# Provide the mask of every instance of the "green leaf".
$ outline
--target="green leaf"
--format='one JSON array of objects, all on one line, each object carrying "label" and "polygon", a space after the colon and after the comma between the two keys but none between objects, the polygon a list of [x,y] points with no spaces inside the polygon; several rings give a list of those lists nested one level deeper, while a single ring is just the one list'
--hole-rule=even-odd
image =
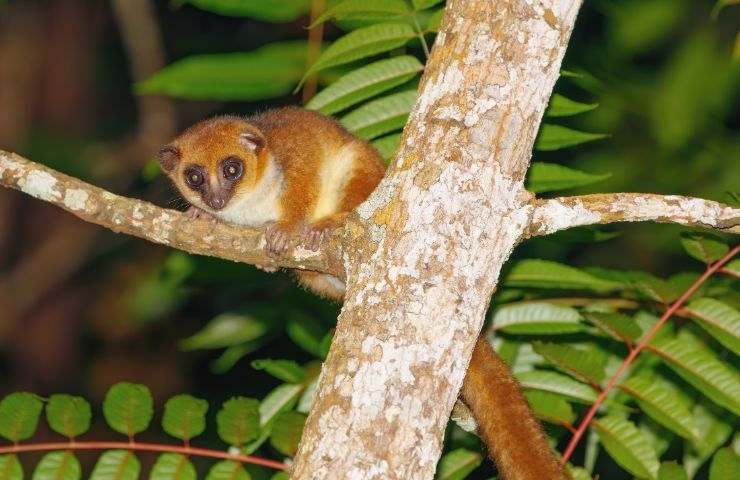
[{"label": "green leaf", "polygon": [[593,324],[616,340],[629,343],[633,343],[642,336],[642,330],[638,324],[631,318],[623,314],[607,312],[583,312],[584,316]]},{"label": "green leaf", "polygon": [[545,112],[545,115],[549,117],[562,117],[571,116],[590,111],[598,107],[598,103],[587,104],[574,101],[562,95],[554,93],[551,98],[548,107]]},{"label": "green leaf", "polygon": [[596,431],[602,444],[611,457],[621,466],[639,479],[656,479],[659,468],[658,457],[647,440],[632,422],[618,416],[611,415],[594,421],[592,425]]},{"label": "green leaf", "polygon": [[286,471],[285,473],[283,470],[283,472],[279,472],[274,475],[269,479],[271,480],[289,480],[289,476]]},{"label": "green leaf", "polygon": [[277,417],[272,427],[270,437],[270,442],[273,447],[281,453],[289,457],[293,457],[296,453],[306,420],[306,415],[294,411],[286,412]]},{"label": "green leaf", "polygon": [[642,296],[648,299],[665,304],[673,303],[683,292],[675,285],[663,279],[658,278],[644,272],[629,272],[627,275],[629,285],[637,291]]},{"label": "green leaf", "polygon": [[553,343],[533,342],[532,346],[535,352],[542,356],[559,369],[577,378],[594,385],[600,384],[603,380],[605,376],[605,359],[593,350],[580,350],[568,345],[562,345]]},{"label": "green leaf", "polygon": [[583,132],[571,129],[560,125],[548,124],[543,124],[539,134],[535,143],[535,148],[540,151],[552,151],[574,146],[600,139],[605,138],[607,134],[602,134]]},{"label": "green leaf", "polygon": [[260,422],[259,401],[255,399],[243,397],[234,397],[225,402],[217,415],[217,420],[218,434],[223,441],[230,445],[240,447],[253,440],[259,436],[260,430]]},{"label": "green leaf", "polygon": [[267,2],[263,0],[183,0],[201,9],[215,13],[220,15],[238,17],[247,17],[267,22],[278,23],[284,23],[293,21],[305,15],[309,12],[311,0],[271,0]]},{"label": "green leaf", "polygon": [[409,114],[416,100],[416,90],[406,90],[376,99],[360,107],[341,118],[341,123],[351,132],[365,139],[372,139],[386,133],[402,128],[405,124]]},{"label": "green leaf", "polygon": [[221,348],[240,344],[257,339],[268,333],[270,329],[268,322],[251,316],[234,313],[224,313],[214,318],[201,330],[192,336],[179,342],[180,348],[187,350]]},{"label": "green leaf", "polygon": [[39,463],[34,471],[32,480],[78,480],[81,478],[81,467],[78,460],[71,451],[59,451],[46,454]]},{"label": "green leaf", "polygon": [[395,133],[377,139],[372,142],[372,146],[379,152],[382,158],[388,162],[392,159],[397,151],[402,134],[400,133]]},{"label": "green leaf", "polygon": [[493,316],[492,325],[495,330],[502,330],[507,333],[514,334],[535,334],[542,335],[571,333],[583,331],[582,318],[578,311],[570,307],[557,305],[541,302],[531,302],[505,306],[496,310]]},{"label": "green leaf", "polygon": [[21,463],[19,461],[16,455],[8,454],[10,455],[0,455],[0,479],[7,480],[23,480],[24,474]]},{"label": "green leaf", "polygon": [[515,376],[523,388],[539,390],[561,395],[565,396],[581,403],[590,404],[594,403],[597,398],[597,392],[590,386],[573,379],[569,376],[557,372],[546,370],[532,370],[523,372],[516,373]]},{"label": "green leaf", "polygon": [[40,398],[34,394],[25,392],[18,392],[7,395],[0,403],[0,435],[10,441],[15,443],[32,437],[36,430],[38,423],[39,417],[43,408],[43,404]]},{"label": "green leaf", "polygon": [[299,383],[305,378],[305,370],[296,362],[291,360],[277,359],[279,360],[267,359],[258,359],[251,362],[251,366],[256,370],[264,370],[269,374],[283,381],[290,383]]},{"label": "green leaf", "polygon": [[111,450],[103,452],[98,460],[91,475],[90,480],[137,480],[139,477],[141,466],[139,461],[132,451],[122,450]]},{"label": "green leaf", "polygon": [[592,480],[592,478],[588,471],[582,467],[574,467],[569,462],[566,466],[568,472],[573,480]]},{"label": "green leaf", "polygon": [[206,480],[249,480],[252,478],[249,474],[243,467],[241,463],[234,461],[228,461],[224,460],[217,463],[210,469],[208,475],[206,476]]},{"label": "green leaf", "polygon": [[107,392],[103,405],[104,418],[112,429],[130,437],[147,429],[153,415],[153,401],[149,389],[143,385],[122,382],[115,385]]},{"label": "green leaf", "polygon": [[405,0],[373,0],[371,3],[364,0],[345,0],[330,7],[311,24],[309,29],[330,19],[345,20],[364,20],[373,21],[394,19],[406,15],[410,13]]},{"label": "green leaf", "polygon": [[416,10],[421,10],[429,8],[436,5],[440,3],[444,0],[412,0],[412,2]]},{"label": "green leaf", "polygon": [[268,439],[271,432],[271,428],[275,420],[279,415],[292,409],[296,404],[305,388],[304,384],[282,384],[271,391],[261,402],[259,407],[261,432],[258,438],[244,447],[244,453],[248,454],[252,453],[264,443]]},{"label": "green leaf", "polygon": [[435,475],[435,480],[463,480],[481,464],[483,459],[480,453],[462,448],[458,448],[447,453],[440,459],[437,467],[437,471]]},{"label": "green leaf", "polygon": [[573,267],[546,260],[532,259],[516,261],[504,279],[504,287],[522,287],[552,289],[565,289],[588,290],[599,292],[605,292],[620,289],[623,285],[619,282],[613,281],[600,278]]},{"label": "green leaf", "polygon": [[47,420],[52,430],[60,434],[71,438],[76,437],[86,432],[90,427],[90,423],[92,415],[90,405],[85,399],[81,397],[62,394],[55,394],[50,397],[46,407],[46,412]]},{"label": "green leaf", "polygon": [[660,466],[658,473],[658,480],[687,480],[687,476],[686,472],[683,467],[673,460],[668,462],[663,462]]},{"label": "green leaf", "polygon": [[599,182],[610,177],[611,173],[601,174],[591,174],[557,164],[540,162],[533,162],[528,172],[527,183],[527,189],[535,193],[540,193],[573,188],[584,186]]},{"label": "green leaf", "polygon": [[152,480],[197,480],[197,475],[196,470],[188,458],[180,454],[170,453],[166,453],[159,456],[152,468],[149,479]]},{"label": "green leaf", "polygon": [[537,417],[549,423],[560,425],[570,425],[575,419],[575,414],[572,409],[570,404],[561,396],[544,391],[534,390],[523,391],[524,395],[533,411]]},{"label": "green leaf", "polygon": [[694,474],[711,455],[715,450],[723,445],[731,435],[734,429],[733,425],[734,419],[727,418],[727,415],[717,409],[717,411],[710,405],[706,405],[699,403],[695,405],[692,413],[694,422],[699,432],[699,441],[685,442],[683,463],[689,475],[689,478],[693,478]]},{"label": "green leaf", "polygon": [[427,22],[427,31],[432,32],[436,32],[439,30],[444,13],[444,8],[439,9],[434,11],[430,16]]},{"label": "green leaf", "polygon": [[320,111],[325,114],[331,114],[342,110],[406,82],[412,78],[425,67],[414,57],[409,55],[404,55],[378,61],[351,71],[320,92],[307,103],[306,108]]},{"label": "green leaf", "polygon": [[661,357],[672,370],[714,402],[732,412],[736,415],[740,415],[740,379],[737,372],[728,364],[720,360],[708,350],[700,348],[683,338],[661,338],[652,340],[649,349],[654,353]]},{"label": "green leaf", "polygon": [[699,232],[683,232],[681,235],[681,243],[687,253],[692,257],[707,264],[713,263],[723,257],[729,250],[728,245],[724,243],[720,237],[709,233]]},{"label": "green leaf", "polygon": [[271,43],[258,49],[248,52],[218,54],[194,55],[172,63],[149,78],[136,85],[136,92],[140,94],[165,94],[176,98],[233,101],[254,101],[275,98],[289,94],[300,80],[305,69],[307,48],[305,41],[288,41]]},{"label": "green leaf", "polygon": [[724,346],[733,351],[736,355],[740,355],[740,312],[728,305],[712,298],[699,298],[690,302],[684,309],[705,330]]},{"label": "green leaf", "polygon": [[355,30],[336,40],[322,53],[313,65],[308,69],[303,78],[304,79],[321,70],[335,66],[340,65],[395,49],[402,46],[416,36],[411,26],[405,23],[390,22],[373,25]]},{"label": "green leaf", "polygon": [[298,311],[292,311],[289,315],[286,324],[286,332],[292,341],[297,345],[309,353],[317,357],[321,358],[321,343],[328,330],[315,318]]},{"label": "green leaf", "polygon": [[728,446],[717,451],[712,460],[709,471],[709,480],[725,480],[737,477],[740,472],[740,457]]},{"label": "green leaf", "polygon": [[206,400],[196,398],[185,394],[181,394],[171,398],[166,402],[164,413],[162,420],[162,425],[165,432],[174,437],[184,441],[188,441],[202,433],[206,427],[206,420],[205,416],[209,406]]},{"label": "green leaf", "polygon": [[672,391],[645,377],[636,376],[628,379],[620,385],[621,389],[635,398],[641,409],[649,416],[658,423],[684,438],[694,440],[698,438],[698,433],[690,413],[684,404],[677,400]]},{"label": "green leaf", "polygon": [[736,277],[740,277],[740,259],[735,259],[726,264],[723,268],[723,270],[730,272],[736,276]]}]

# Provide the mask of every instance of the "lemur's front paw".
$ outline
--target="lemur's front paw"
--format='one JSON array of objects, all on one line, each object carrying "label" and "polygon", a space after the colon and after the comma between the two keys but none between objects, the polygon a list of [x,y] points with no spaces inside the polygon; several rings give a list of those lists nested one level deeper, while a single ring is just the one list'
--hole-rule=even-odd
[{"label": "lemur's front paw", "polygon": [[283,255],[291,245],[291,230],[285,225],[278,222],[268,225],[265,231],[265,236],[267,253],[272,256],[276,256]]},{"label": "lemur's front paw", "polygon": [[191,206],[183,213],[189,218],[194,219],[201,218],[210,220],[214,222],[218,221],[218,219],[210,213],[195,206]]},{"label": "lemur's front paw", "polygon": [[317,251],[321,245],[321,244],[330,234],[334,227],[334,224],[323,223],[318,225],[314,224],[305,224],[301,226],[299,230],[300,240],[300,244],[309,250],[313,251]]}]

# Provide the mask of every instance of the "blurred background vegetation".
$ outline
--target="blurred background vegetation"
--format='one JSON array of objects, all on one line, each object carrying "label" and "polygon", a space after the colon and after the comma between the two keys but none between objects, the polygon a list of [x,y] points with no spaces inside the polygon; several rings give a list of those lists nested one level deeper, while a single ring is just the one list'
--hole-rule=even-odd
[{"label": "blurred background vegetation", "polygon": [[[262,397],[280,382],[249,365],[252,359],[276,357],[308,362],[333,324],[339,308],[297,288],[287,273],[269,275],[247,266],[184,254],[87,225],[55,208],[15,192],[0,190],[0,394],[23,389],[43,394],[60,391],[80,393],[98,404],[109,385],[124,379],[147,384],[159,400],[184,390],[217,403],[235,394]],[[234,74],[263,77],[262,86],[273,98],[250,101],[198,100],[173,88],[171,97],[135,93],[134,85],[146,81],[166,65],[192,55],[251,51],[270,42],[307,39],[309,18],[305,11],[283,18],[252,19],[217,15],[181,1],[11,0],[0,3],[0,147],[119,193],[178,208],[184,206],[152,162],[153,154],[179,130],[203,118],[220,113],[247,114],[273,106],[302,103],[301,93],[290,93],[305,70],[305,44],[283,49],[284,60]],[[607,138],[570,149],[536,153],[534,159],[612,175],[601,183],[564,193],[632,191],[685,194],[736,204],[740,181],[740,35],[740,7],[730,5],[714,16],[715,0],[586,0],[562,67],[582,74],[571,81],[560,80],[556,89],[579,102],[600,104],[597,109],[561,123],[586,131],[608,133]],[[517,258],[544,258],[574,265],[646,270],[661,277],[702,267],[682,252],[677,227],[649,225],[620,225],[598,230],[582,230],[529,242],[517,248]],[[242,331],[245,339],[259,338],[230,348],[213,332],[190,337],[223,312],[250,319],[249,328],[260,329],[260,335]],[[327,23],[324,37],[334,39],[343,31]],[[139,92],[158,91],[155,84],[144,82]],[[410,47],[408,52],[423,60],[420,48]]]}]

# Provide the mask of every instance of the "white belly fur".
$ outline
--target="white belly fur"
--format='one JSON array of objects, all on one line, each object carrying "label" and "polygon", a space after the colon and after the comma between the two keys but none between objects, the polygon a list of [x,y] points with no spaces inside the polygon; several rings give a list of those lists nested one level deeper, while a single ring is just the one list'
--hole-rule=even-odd
[{"label": "white belly fur", "polygon": [[342,200],[344,187],[354,169],[356,154],[356,148],[354,143],[348,143],[332,154],[328,155],[324,162],[322,162],[319,173],[319,190],[318,201],[311,215],[311,220],[316,221],[333,214],[337,212],[340,206]]}]

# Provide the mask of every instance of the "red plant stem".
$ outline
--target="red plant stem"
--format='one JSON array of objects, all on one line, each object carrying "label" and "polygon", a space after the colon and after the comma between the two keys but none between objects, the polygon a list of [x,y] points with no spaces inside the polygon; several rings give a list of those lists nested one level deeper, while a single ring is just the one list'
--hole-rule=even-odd
[{"label": "red plant stem", "polygon": [[139,451],[162,452],[223,459],[258,465],[280,470],[286,470],[288,466],[280,462],[247,455],[235,455],[227,452],[202,448],[159,444],[132,442],[98,441],[88,442],[59,442],[28,444],[19,444],[0,448],[0,454],[12,454],[26,452],[32,452],[56,450],[99,450],[118,449]]},{"label": "red plant stem", "polygon": [[740,251],[740,245],[737,245],[722,258],[710,266],[706,270],[665,312],[638,344],[635,348],[631,349],[628,355],[610,379],[606,387],[602,390],[573,435],[561,459],[561,464],[566,464],[572,455],[579,441],[585,432],[596,413],[621,376],[652,339],[658,331],[665,323],[693,294],[705,281]]}]

